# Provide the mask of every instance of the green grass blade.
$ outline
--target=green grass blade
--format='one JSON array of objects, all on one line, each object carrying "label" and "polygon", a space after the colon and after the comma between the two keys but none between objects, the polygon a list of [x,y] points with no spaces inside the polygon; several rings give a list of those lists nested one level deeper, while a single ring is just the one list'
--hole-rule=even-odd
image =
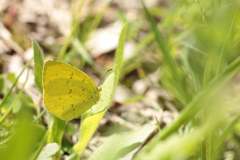
[{"label": "green grass blade", "polygon": [[26,78],[24,83],[21,89],[18,93],[14,100],[11,104],[7,111],[0,117],[0,125],[3,121],[12,110],[15,105],[19,100],[22,95],[23,92],[28,79],[29,74],[29,70],[28,70]]},{"label": "green grass blade", "polygon": [[224,142],[225,141],[227,136],[231,133],[233,132],[230,132],[234,129],[235,125],[239,122],[240,116],[240,114],[238,114],[228,125],[223,131],[222,135],[218,138],[215,149],[215,152],[219,151],[220,147]]},{"label": "green grass blade", "polygon": [[79,26],[79,22],[80,23],[78,19],[81,13],[83,7],[86,0],[84,0],[80,3],[82,4],[80,5],[76,15],[74,17],[72,26],[70,35],[67,37],[62,47],[61,48],[58,58],[59,60],[63,60],[64,56],[71,41],[71,40],[75,35]]},{"label": "green grass blade", "polygon": [[73,43],[74,47],[82,58],[82,59],[88,63],[93,69],[99,73],[102,73],[102,71],[101,67],[100,67],[95,63],[93,59],[88,52],[84,46],[81,42],[81,41],[75,38],[72,43]]},{"label": "green grass blade", "polygon": [[37,87],[41,94],[43,93],[42,82],[42,73],[44,61],[43,58],[43,54],[40,47],[39,47],[38,43],[34,40],[32,40],[32,44],[34,53],[34,71],[35,83]]},{"label": "green grass blade", "polygon": [[[193,155],[194,151],[198,148],[203,136],[206,135],[210,132],[212,132],[218,128],[221,122],[221,119],[224,113],[223,112],[219,112],[215,117],[213,120],[212,117],[207,117],[209,118],[208,120],[212,122],[210,123],[205,123],[200,127],[197,128],[190,132],[185,133],[184,135],[174,134],[166,140],[156,143],[156,145],[149,151],[144,154],[137,157],[134,159],[139,159],[143,160],[147,159],[156,160],[175,160],[179,159],[184,160],[189,160],[192,155]],[[197,159],[196,157],[195,160]]]},{"label": "green grass blade", "polygon": [[171,55],[169,51],[168,47],[163,37],[159,31],[155,22],[154,21],[153,17],[151,15],[143,2],[144,1],[141,1],[146,15],[149,22],[151,26],[151,28],[155,36],[155,41],[156,39],[157,44],[161,51],[163,56],[163,60],[165,65],[165,69],[166,69],[165,73],[169,74],[170,79],[166,80],[165,82],[169,80],[171,79],[173,80],[169,83],[168,81],[168,86],[166,86],[171,88],[169,88],[178,99],[181,103],[186,104],[191,100],[191,96],[188,92],[185,82],[185,81],[180,73],[180,70],[177,65],[175,61]]},{"label": "green grass blade", "polygon": [[124,42],[127,30],[127,28],[128,24],[126,23],[123,28],[121,32],[118,45],[116,53],[115,61],[115,65],[114,69],[115,73],[114,84],[114,91],[116,87],[119,79],[120,73],[122,66],[122,59],[124,48]]},{"label": "green grass blade", "polygon": [[207,85],[216,75],[216,71],[215,67],[216,67],[218,63],[217,63],[219,59],[219,56],[217,54],[213,54],[209,56],[208,57],[208,58],[204,73],[203,83],[203,87]]},{"label": "green grass blade", "polygon": [[143,7],[148,20],[150,22],[151,26],[152,29],[155,35],[155,37],[158,47],[161,49],[164,59],[169,66],[170,69],[173,75],[178,76],[177,69],[178,71],[178,69],[174,60],[171,56],[164,39],[160,32],[158,30],[157,26],[154,21],[148,10],[142,0]]},{"label": "green grass blade", "polygon": [[104,3],[104,5],[100,10],[98,14],[97,13],[94,19],[93,19],[90,27],[90,31],[96,29],[99,25],[101,21],[106,10],[108,9],[109,5],[111,2],[109,1],[108,3],[107,1],[105,5]]},{"label": "green grass blade", "polygon": [[31,160],[36,160],[39,154],[46,143],[48,134],[48,132],[45,132],[45,134],[41,141],[38,145],[37,149],[35,151],[32,155],[30,159]]},{"label": "green grass blade", "polygon": [[43,116],[47,111],[48,110],[43,110],[31,123],[33,124]]},{"label": "green grass blade", "polygon": [[195,115],[201,110],[205,103],[207,103],[211,98],[218,90],[222,88],[222,86],[240,70],[240,57],[238,57],[235,61],[231,63],[223,73],[212,81],[201,91],[199,95],[188,104],[181,113],[177,120],[163,130],[162,131],[159,135],[155,137],[155,140],[151,141],[144,151],[138,157],[140,160],[141,155],[146,155],[148,151],[149,151],[154,148],[154,147],[159,141],[160,140],[166,139],[167,137],[171,135],[178,130],[179,127],[186,122],[188,122],[194,114]]},{"label": "green grass blade", "polygon": [[79,53],[84,60],[85,61],[91,66],[94,66],[94,62],[92,58],[85,48],[83,44],[77,39],[75,39],[77,38],[73,39],[73,44],[75,48]]},{"label": "green grass blade", "polygon": [[27,68],[28,68],[32,60],[31,58],[24,67],[18,76],[13,83],[11,87],[6,94],[3,99],[0,105],[0,110],[4,104],[11,93],[13,88],[17,85],[19,79],[25,70]]},{"label": "green grass blade", "polygon": [[233,32],[234,28],[234,26],[238,25],[236,24],[238,15],[239,15],[240,8],[239,7],[235,10],[235,14],[234,12],[233,17],[230,23],[230,25],[228,29],[227,27],[227,31],[226,35],[227,37],[223,43],[225,43],[222,46],[220,54],[219,61],[217,67],[216,75],[217,73],[217,75],[220,74],[224,67],[226,62],[225,61],[227,56],[225,56],[229,53],[225,53],[225,50],[226,44],[230,42],[231,43],[230,39],[231,40],[232,39],[231,34]]}]

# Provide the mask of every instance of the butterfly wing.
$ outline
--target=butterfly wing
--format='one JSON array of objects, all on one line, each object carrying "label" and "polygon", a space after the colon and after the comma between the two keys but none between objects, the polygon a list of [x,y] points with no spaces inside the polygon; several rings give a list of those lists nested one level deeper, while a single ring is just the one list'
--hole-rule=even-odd
[{"label": "butterfly wing", "polygon": [[43,73],[43,84],[44,90],[43,94],[45,107],[47,108],[47,110],[57,117],[64,120],[70,120],[79,116],[86,111],[92,107],[99,99],[99,94],[100,90],[96,86],[90,77],[80,70],[68,64],[62,62],[54,61],[47,61],[44,66]]}]

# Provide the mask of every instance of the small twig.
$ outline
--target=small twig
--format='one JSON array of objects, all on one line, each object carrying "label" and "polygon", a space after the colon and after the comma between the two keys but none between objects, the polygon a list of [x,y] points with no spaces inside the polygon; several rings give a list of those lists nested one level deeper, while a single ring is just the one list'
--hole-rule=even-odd
[{"label": "small twig", "polygon": [[151,132],[151,133],[145,140],[134,154],[133,157],[135,157],[139,152],[140,151],[141,151],[146,144],[154,137],[155,137],[155,136],[159,131],[159,129],[157,128],[155,129]]}]

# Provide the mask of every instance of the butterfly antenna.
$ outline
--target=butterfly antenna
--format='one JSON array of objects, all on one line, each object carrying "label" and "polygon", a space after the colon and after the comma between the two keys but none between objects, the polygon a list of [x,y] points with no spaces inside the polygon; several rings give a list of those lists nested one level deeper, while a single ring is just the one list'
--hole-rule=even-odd
[{"label": "butterfly antenna", "polygon": [[103,81],[105,76],[109,74],[114,70],[112,69],[110,69],[107,71],[106,72],[102,77],[98,84],[98,88],[102,83]]}]

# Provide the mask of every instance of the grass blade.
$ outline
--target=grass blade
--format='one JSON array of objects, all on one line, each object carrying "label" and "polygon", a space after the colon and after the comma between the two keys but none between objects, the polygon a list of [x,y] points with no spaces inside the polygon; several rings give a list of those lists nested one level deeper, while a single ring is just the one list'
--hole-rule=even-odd
[{"label": "grass blade", "polygon": [[232,62],[222,74],[213,80],[201,91],[199,95],[188,104],[182,111],[180,115],[176,121],[166,128],[157,136],[153,139],[142,153],[138,155],[138,159],[142,159],[140,158],[145,156],[143,155],[147,155],[147,152],[154,148],[155,144],[156,146],[160,139],[161,140],[165,139],[172,134],[177,131],[180,126],[190,120],[193,115],[196,115],[202,108],[203,104],[208,102],[208,101],[222,86],[240,70],[240,57],[239,57],[233,62]]},{"label": "grass blade", "polygon": [[148,20],[151,25],[152,30],[153,30],[158,47],[161,49],[164,59],[169,66],[170,70],[171,70],[172,74],[178,76],[177,69],[178,71],[178,67],[177,67],[175,62],[173,58],[171,56],[164,39],[160,32],[158,30],[157,26],[154,21],[148,10],[142,0],[143,7]]},{"label": "grass blade", "polygon": [[167,87],[175,94],[179,101],[183,103],[183,104],[187,104],[191,99],[191,95],[189,95],[187,89],[185,85],[185,82],[183,78],[180,73],[180,70],[177,65],[175,61],[171,55],[163,37],[159,31],[158,30],[156,23],[155,23],[153,18],[150,14],[149,12],[142,0],[142,1],[141,1],[146,15],[149,22],[154,33],[156,42],[158,46],[162,52],[163,58],[164,63],[166,67],[166,69],[165,73],[168,73],[172,80],[166,87]]},{"label": "grass blade", "polygon": [[6,94],[3,99],[0,105],[0,111],[2,107],[11,93],[13,88],[17,85],[19,79],[25,70],[27,68],[28,68],[32,60],[31,58],[24,67],[18,76],[13,83],[11,87]]}]

